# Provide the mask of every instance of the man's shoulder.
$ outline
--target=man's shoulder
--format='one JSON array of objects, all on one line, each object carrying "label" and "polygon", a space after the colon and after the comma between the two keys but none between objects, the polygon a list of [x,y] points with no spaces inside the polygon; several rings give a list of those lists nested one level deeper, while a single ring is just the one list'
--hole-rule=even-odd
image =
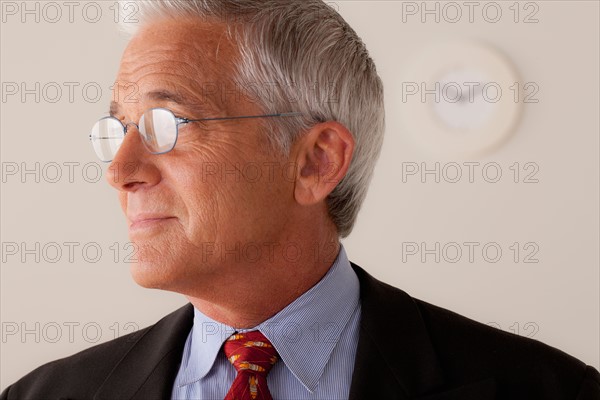
[{"label": "man's shoulder", "polygon": [[410,309],[417,317],[413,320],[423,324],[421,334],[426,335],[445,377],[447,384],[455,386],[490,377],[495,378],[500,393],[517,390],[531,393],[523,398],[535,398],[542,391],[555,393],[556,398],[576,398],[577,393],[600,393],[600,374],[597,370],[565,352],[533,338],[517,335],[474,320],[449,309],[441,307],[411,296],[403,290],[361,273],[363,281],[369,286],[370,309],[385,310],[386,319],[379,319],[380,326],[376,329],[388,330],[390,325],[401,324],[405,317],[405,311]]},{"label": "man's shoulder", "polygon": [[0,396],[0,400],[11,399],[41,399],[40,395],[50,399],[60,399],[64,397],[66,389],[69,393],[68,398],[92,398],[105,381],[112,371],[128,354],[135,346],[139,346],[150,333],[158,327],[169,323],[169,321],[185,312],[189,312],[189,304],[160,319],[157,323],[139,330],[91,347],[69,356],[46,363],[31,371],[5,390]]},{"label": "man's shoulder", "polygon": [[8,390],[9,398],[34,398],[35,394],[45,393],[51,398],[56,394],[62,393],[63,387],[68,387],[76,393],[85,398],[90,397],[100,386],[113,367],[121,360],[132,346],[152,327],[143,329],[109,341],[91,347],[72,355],[46,363],[33,370],[12,385]]},{"label": "man's shoulder", "polygon": [[564,351],[532,338],[504,331],[419,299],[414,300],[428,328],[431,340],[442,365],[450,380],[457,384],[467,377],[494,377],[498,383],[499,393],[512,394],[518,392],[525,398],[534,398],[539,394],[551,393],[556,398],[600,398],[590,396],[600,396],[600,372]]},{"label": "man's shoulder", "polygon": [[509,366],[511,371],[518,373],[520,370],[531,371],[530,367],[537,366],[538,368],[551,367],[555,364],[564,366],[572,370],[582,369],[586,364],[567,353],[531,337],[526,337],[511,333],[477,321],[453,311],[413,297],[413,299],[427,327],[432,341],[447,365],[462,363],[467,359],[478,361],[477,370],[488,364],[491,369],[496,365],[504,367]]}]

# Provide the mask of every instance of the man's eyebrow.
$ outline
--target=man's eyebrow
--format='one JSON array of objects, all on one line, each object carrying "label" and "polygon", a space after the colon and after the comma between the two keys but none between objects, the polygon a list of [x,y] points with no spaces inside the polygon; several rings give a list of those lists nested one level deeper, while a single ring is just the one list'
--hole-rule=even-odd
[{"label": "man's eyebrow", "polygon": [[187,102],[181,95],[165,90],[156,90],[144,94],[144,98],[148,100],[159,100],[171,102],[179,104],[184,106]]},{"label": "man's eyebrow", "polygon": [[[145,93],[142,98],[147,101],[151,100],[154,101],[164,101],[177,104],[183,106],[190,106],[196,108],[201,108],[203,112],[209,109],[208,104],[199,104],[195,102],[185,98],[181,95],[170,91],[160,89],[162,90],[156,90]],[[118,115],[121,109],[121,105],[115,101],[111,101],[109,113],[112,116]]]},{"label": "man's eyebrow", "polygon": [[120,106],[119,103],[116,102],[112,100],[110,104],[109,115],[113,117],[119,114],[120,110]]}]

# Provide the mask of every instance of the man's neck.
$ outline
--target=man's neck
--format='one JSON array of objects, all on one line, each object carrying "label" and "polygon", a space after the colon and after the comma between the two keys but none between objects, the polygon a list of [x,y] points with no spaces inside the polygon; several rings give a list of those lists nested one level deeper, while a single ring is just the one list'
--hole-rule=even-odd
[{"label": "man's neck", "polygon": [[[189,301],[199,310],[212,319],[219,322],[238,329],[252,328],[268,319],[280,311],[320,281],[332,266],[340,250],[340,243],[336,239],[329,242],[306,244],[300,247],[298,252],[290,250],[288,256],[261,263],[256,262],[240,268],[244,272],[228,279],[225,277],[216,283],[213,291],[196,296],[186,295]],[[300,257],[296,260],[298,253]],[[227,286],[227,290],[222,289]]]}]

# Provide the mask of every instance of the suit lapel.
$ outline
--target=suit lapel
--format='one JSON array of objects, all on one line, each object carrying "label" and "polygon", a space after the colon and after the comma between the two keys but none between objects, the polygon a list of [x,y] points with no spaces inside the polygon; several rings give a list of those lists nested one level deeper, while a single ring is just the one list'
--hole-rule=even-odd
[{"label": "suit lapel", "polygon": [[174,381],[179,368],[185,342],[193,324],[193,307],[189,302],[188,304],[163,318],[153,326],[131,339],[135,341],[130,350],[113,370],[94,396],[94,400],[135,399],[151,400],[156,399],[164,400],[170,398]]},{"label": "suit lapel", "polygon": [[351,264],[360,281],[361,315],[359,339],[349,399],[358,400],[367,398],[404,399],[440,400],[463,399],[493,400],[495,391],[495,383],[493,379],[486,380],[450,389],[432,344],[426,327],[415,301],[405,292],[377,280],[356,264]]}]

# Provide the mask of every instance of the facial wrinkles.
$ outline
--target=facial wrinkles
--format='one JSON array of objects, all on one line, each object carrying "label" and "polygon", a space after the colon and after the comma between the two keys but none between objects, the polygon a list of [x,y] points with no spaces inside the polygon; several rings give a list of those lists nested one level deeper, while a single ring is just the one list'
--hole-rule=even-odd
[{"label": "facial wrinkles", "polygon": [[[270,172],[266,169],[261,169],[261,178],[255,181],[244,178],[244,167],[252,161],[259,168],[263,168],[266,162],[274,161],[267,158],[260,152],[251,152],[257,146],[250,143],[246,146],[232,146],[230,141],[222,140],[217,143],[212,142],[198,156],[202,158],[202,162],[214,162],[218,165],[217,170],[221,171],[225,168],[230,171],[237,169],[242,178],[237,182],[234,174],[218,175],[207,176],[205,184],[207,189],[206,194],[209,198],[199,199],[198,204],[211,205],[210,213],[194,221],[205,221],[209,219],[215,224],[220,223],[221,228],[216,233],[220,236],[215,238],[215,242],[227,241],[230,234],[226,228],[232,228],[239,230],[239,225],[224,227],[222,221],[235,221],[234,224],[241,224],[243,219],[244,224],[249,226],[256,225],[262,218],[263,222],[267,217],[250,211],[257,205],[264,207],[273,199],[281,196],[278,182],[269,181]],[[262,240],[258,237],[247,237],[246,240]],[[191,157],[194,152],[185,152]],[[292,198],[293,194],[290,188],[289,196]],[[274,177],[279,178],[276,170]],[[190,177],[190,179],[198,179],[198,177]],[[189,210],[191,214],[195,210]],[[235,202],[230,201],[237,198]]]},{"label": "facial wrinkles", "polygon": [[[215,62],[205,56],[208,52],[195,45],[191,45],[183,51],[179,51],[172,48],[163,46],[146,50],[136,50],[135,46],[123,57],[121,70],[118,79],[118,85],[129,87],[129,93],[121,89],[119,93],[132,94],[132,90],[138,90],[137,97],[145,91],[164,88],[181,93],[186,100],[189,111],[194,112],[197,107],[199,113],[207,114],[208,109],[212,111],[209,116],[224,116],[222,112],[217,112],[227,108],[220,97],[221,90],[213,90],[223,86],[211,65]],[[202,60],[198,59],[201,54]]]},{"label": "facial wrinkles", "polygon": [[[198,184],[199,179],[205,190],[194,193],[195,198],[188,198],[187,207],[187,214],[190,215],[189,236],[193,235],[193,232],[202,232],[206,233],[204,227],[196,226],[200,221],[207,221],[209,226],[216,228],[220,221],[230,220],[242,204],[247,204],[251,199],[244,196],[253,194],[251,190],[241,190],[243,186],[256,185],[251,183],[246,183],[243,178],[238,182],[233,175],[226,175],[223,181],[221,174],[211,175],[205,175],[203,169],[206,163],[213,163],[219,171],[226,167],[228,170],[241,169],[244,158],[237,153],[235,148],[226,144],[218,144],[210,143],[210,145],[195,145],[196,151],[188,149],[178,157],[171,161],[185,165],[198,165],[197,169],[184,169],[166,172],[172,177],[176,174],[178,179],[188,185]],[[217,229],[211,233],[211,240],[219,241]],[[231,203],[233,198],[237,198],[239,202]],[[169,175],[165,180],[169,181]]]},{"label": "facial wrinkles", "polygon": [[[149,73],[140,78],[126,78],[117,82],[119,93],[115,95],[118,104],[121,113],[126,113],[133,110],[138,115],[120,115],[117,117],[128,117],[132,118],[139,117],[146,109],[158,106],[163,106],[170,109],[175,113],[183,114],[184,117],[192,119],[204,117],[209,113],[215,113],[212,103],[201,97],[196,95],[196,91],[187,86],[179,74]],[[180,104],[171,99],[144,99],[144,94],[153,91],[164,91],[172,93],[185,100]]]}]

